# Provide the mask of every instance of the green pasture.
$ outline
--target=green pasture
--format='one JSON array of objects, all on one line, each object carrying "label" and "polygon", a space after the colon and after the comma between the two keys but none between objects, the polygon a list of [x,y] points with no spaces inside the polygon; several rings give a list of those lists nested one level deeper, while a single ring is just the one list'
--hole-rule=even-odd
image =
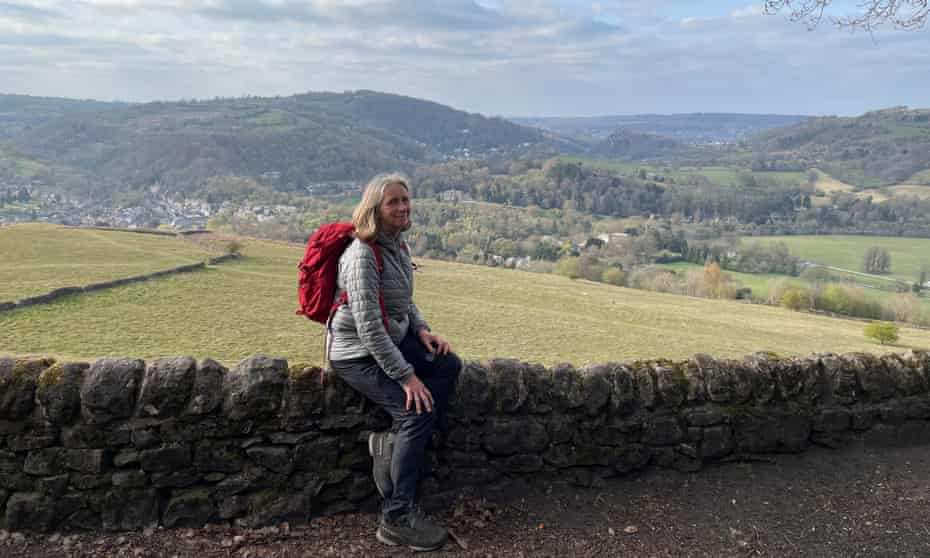
[{"label": "green pasture", "polygon": [[43,294],[57,288],[82,285],[152,272],[204,260],[209,254],[203,247],[182,239],[128,232],[73,228],[42,224],[23,224],[0,229],[0,301],[8,301]]},{"label": "green pasture", "polygon": [[868,247],[877,246],[887,249],[891,259],[891,269],[888,277],[912,282],[917,279],[922,266],[927,265],[930,272],[930,239],[866,236],[836,235],[823,235],[819,236],[774,236],[745,238],[744,242],[785,242],[791,252],[810,262],[862,272],[863,257]]},{"label": "green pasture", "polygon": [[657,165],[640,162],[602,160],[579,157],[561,157],[566,162],[576,162],[588,167],[613,171],[633,176],[637,175],[642,168],[651,175],[655,174],[674,179],[677,182],[685,181],[689,176],[694,175],[702,176],[712,183],[723,186],[741,186],[741,176],[751,174],[754,178],[773,180],[782,184],[798,185],[806,181],[808,176],[804,172],[782,171],[751,171],[733,166],[671,166]]},{"label": "green pasture", "polygon": [[[421,259],[415,299],[435,330],[450,339],[455,349],[466,358],[512,357],[547,364],[616,361],[633,358],[684,358],[698,352],[733,358],[764,349],[782,354],[803,354],[819,351],[881,351],[930,346],[930,332],[903,328],[899,345],[888,348],[864,339],[861,322],[805,314],[769,307],[640,291],[540,274]],[[200,358],[209,356],[230,364],[255,352],[283,356],[291,360],[321,361],[324,327],[295,315],[296,263],[302,248],[247,240],[243,259],[211,267],[201,272],[173,276],[110,290],[71,296],[55,303],[0,313],[0,353],[33,354],[86,359],[107,355],[127,355],[145,358],[187,354]]]}]

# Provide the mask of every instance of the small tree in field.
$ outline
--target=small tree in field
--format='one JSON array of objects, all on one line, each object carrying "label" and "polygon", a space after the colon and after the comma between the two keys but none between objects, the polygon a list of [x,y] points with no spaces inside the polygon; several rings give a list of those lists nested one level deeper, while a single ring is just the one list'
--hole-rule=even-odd
[{"label": "small tree in field", "polygon": [[892,323],[882,322],[875,322],[866,325],[864,332],[866,337],[879,341],[882,345],[895,342],[899,339],[899,330],[898,326]]},{"label": "small tree in field", "polygon": [[874,246],[867,249],[863,259],[863,268],[866,273],[888,273],[890,270],[891,260],[890,255],[886,249],[878,246]]},{"label": "small tree in field", "polygon": [[231,240],[225,245],[224,250],[226,254],[233,256],[240,256],[243,248],[243,244],[236,240]]}]

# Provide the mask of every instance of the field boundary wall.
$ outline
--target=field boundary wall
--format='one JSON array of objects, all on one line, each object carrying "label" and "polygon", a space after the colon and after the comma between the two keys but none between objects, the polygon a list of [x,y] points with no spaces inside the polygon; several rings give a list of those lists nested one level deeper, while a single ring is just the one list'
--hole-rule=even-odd
[{"label": "field boundary wall", "polygon": [[[388,428],[391,420],[331,373],[321,384],[319,367],[258,354],[228,369],[215,361],[180,357],[156,359],[108,358],[91,363],[56,362],[51,359],[0,359],[0,519],[7,529],[133,530],[153,526],[198,526],[223,520],[253,526],[375,507],[377,500],[366,443],[367,433]],[[648,467],[694,472],[709,464],[742,460],[760,454],[803,451],[811,447],[877,446],[930,443],[930,352],[911,351],[900,354],[824,354],[787,358],[759,352],[740,360],[722,360],[699,354],[686,361],[663,360],[592,365],[577,369],[565,363],[550,368],[508,359],[466,363],[448,419],[432,441],[422,487],[435,504],[466,485],[486,487],[522,479],[530,483],[566,483],[589,487]]]},{"label": "field boundary wall", "polygon": [[68,286],[55,289],[47,293],[13,301],[0,301],[0,312],[8,311],[40,304],[45,304],[53,302],[65,296],[102,290],[145,281],[171,275],[192,272],[205,269],[207,265],[215,265],[239,257],[233,254],[227,254],[222,256],[212,257],[205,262],[193,263],[145,274],[115,279],[110,281],[98,282],[80,286]]}]

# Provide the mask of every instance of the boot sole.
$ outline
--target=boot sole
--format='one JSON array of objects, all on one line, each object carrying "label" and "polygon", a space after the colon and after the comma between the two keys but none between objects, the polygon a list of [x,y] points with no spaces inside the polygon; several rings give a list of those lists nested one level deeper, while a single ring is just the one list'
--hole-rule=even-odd
[{"label": "boot sole", "polygon": [[397,546],[407,546],[407,548],[416,552],[427,552],[437,550],[443,546],[445,542],[432,546],[426,547],[407,544],[397,540],[393,539],[379,527],[376,533],[376,539],[383,544],[394,547]]}]

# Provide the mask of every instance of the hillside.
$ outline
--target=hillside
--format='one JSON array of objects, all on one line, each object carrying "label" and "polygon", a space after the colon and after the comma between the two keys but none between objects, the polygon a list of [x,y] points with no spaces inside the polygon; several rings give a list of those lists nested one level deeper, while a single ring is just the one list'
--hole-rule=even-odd
[{"label": "hillside", "polygon": [[593,155],[610,159],[639,160],[668,156],[682,151],[685,146],[680,142],[670,138],[650,133],[637,132],[624,128],[620,128],[611,134],[604,140],[594,145],[592,151]]},{"label": "hillside", "polygon": [[629,115],[610,115],[591,117],[533,117],[511,118],[513,122],[523,125],[536,127],[566,136],[586,139],[591,142],[603,140],[620,129],[641,133],[661,135],[687,143],[731,142],[757,134],[770,129],[796,124],[809,117],[794,115],[775,115],[694,113],[665,115],[655,114]]},{"label": "hillside", "polygon": [[840,181],[860,187],[870,187],[908,183],[930,183],[924,177],[930,169],[930,109],[908,110],[905,106],[871,112],[855,118],[828,117],[811,119],[800,124],[766,132],[752,139],[748,144],[755,154],[757,166],[818,167]]},{"label": "hillside", "polygon": [[[803,354],[818,351],[887,350],[862,337],[862,323],[803,314],[775,308],[641,291],[545,275],[419,259],[416,300],[435,330],[450,338],[455,348],[466,358],[514,357],[543,363],[617,361],[629,358],[683,358],[698,352],[737,358],[760,349],[786,354]],[[293,314],[296,305],[294,267],[302,247],[247,240],[243,259],[193,273],[67,298],[53,304],[0,313],[0,353],[38,353],[90,358],[102,355],[128,354],[148,358],[170,354],[185,354],[231,361],[259,352],[318,362],[321,357],[323,327]],[[900,346],[890,348],[930,346],[930,332],[902,328]],[[49,276],[59,272],[55,266],[47,267]]]},{"label": "hillside", "polygon": [[[103,183],[142,187],[157,183],[179,190],[198,186],[211,176],[238,175],[264,180],[278,190],[296,190],[316,181],[361,180],[387,168],[411,170],[414,165],[474,154],[521,150],[544,142],[543,133],[499,119],[463,112],[432,102],[369,91],[341,93],[310,93],[282,98],[251,98],[109,106],[98,112],[61,110],[57,116],[47,115],[12,135],[0,149],[42,165],[72,167],[91,173]],[[3,97],[15,116],[29,104]]]},{"label": "hillside", "polygon": [[69,99],[0,94],[0,140],[16,137],[25,132],[59,118],[69,115],[94,113],[129,106],[125,103],[105,102],[89,100],[79,100]]}]

